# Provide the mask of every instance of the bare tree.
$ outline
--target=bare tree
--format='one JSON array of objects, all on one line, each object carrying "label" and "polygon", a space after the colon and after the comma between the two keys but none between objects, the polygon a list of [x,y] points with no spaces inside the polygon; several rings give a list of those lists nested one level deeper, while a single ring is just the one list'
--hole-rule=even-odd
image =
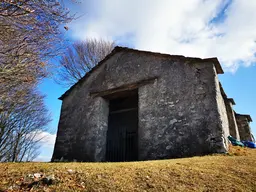
[{"label": "bare tree", "polygon": [[43,138],[39,135],[41,135],[42,131],[46,131],[46,126],[50,120],[48,113],[44,105],[43,100],[43,96],[39,95],[38,93],[32,92],[25,97],[25,104],[21,104],[13,105],[8,111],[0,112],[0,161],[30,161],[38,155],[39,141]]},{"label": "bare tree", "polygon": [[76,42],[66,50],[66,52],[61,58],[59,62],[60,67],[59,65],[58,75],[56,79],[57,83],[58,83],[65,86],[70,86],[77,82],[79,80],[89,71],[95,66],[108,54],[112,51],[114,47],[114,43],[110,41],[106,41],[102,39],[99,40],[95,39],[87,39],[89,40]]},{"label": "bare tree", "polygon": [[[23,98],[27,91],[22,88],[38,83],[37,82],[48,75],[47,67],[49,66],[47,61],[54,56],[59,55],[64,46],[63,33],[67,27],[64,30],[64,25],[72,20],[68,10],[57,0],[3,0],[0,4],[0,111],[5,109],[11,102],[16,103]],[[60,25],[63,27],[61,31]]]}]

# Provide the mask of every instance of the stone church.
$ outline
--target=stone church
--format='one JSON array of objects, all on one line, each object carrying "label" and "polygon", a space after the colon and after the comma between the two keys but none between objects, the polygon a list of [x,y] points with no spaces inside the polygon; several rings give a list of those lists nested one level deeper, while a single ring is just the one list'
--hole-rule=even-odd
[{"label": "stone church", "polygon": [[235,103],[233,99],[227,97],[218,79],[218,74],[224,73],[217,58],[211,58],[203,59],[143,51],[122,47],[116,47],[110,54],[59,98],[62,102],[61,112],[57,135],[52,161],[87,161],[91,162],[118,161],[133,161],[163,159],[185,157],[215,153],[225,153],[228,149],[227,135],[243,140],[253,140],[249,124],[252,120],[250,116],[238,114],[231,108]]}]

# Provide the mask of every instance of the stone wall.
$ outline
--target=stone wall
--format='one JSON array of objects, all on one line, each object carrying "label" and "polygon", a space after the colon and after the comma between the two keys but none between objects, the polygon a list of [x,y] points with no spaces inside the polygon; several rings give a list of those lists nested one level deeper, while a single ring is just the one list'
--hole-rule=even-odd
[{"label": "stone wall", "polygon": [[227,113],[229,124],[229,129],[230,135],[238,140],[240,140],[240,137],[237,124],[236,121],[235,114],[233,108],[233,103],[234,105],[233,99],[230,99],[226,98],[225,100],[226,110],[227,108]]},{"label": "stone wall", "polygon": [[[178,62],[172,62],[162,65],[163,75],[152,85],[147,85],[139,89],[140,103],[140,112],[139,121],[140,133],[139,137],[140,147],[140,160],[179,157],[207,154],[215,152],[226,152],[226,142],[222,126],[228,127],[225,111],[222,113],[218,110],[216,97],[218,81],[215,74],[214,66],[208,63],[191,65]],[[224,115],[224,123],[222,124],[221,115]],[[218,104],[225,109],[224,103]]]},{"label": "stone wall", "polygon": [[227,137],[230,135],[229,128],[229,124],[227,115],[227,111],[222,93],[221,92],[221,86],[217,76],[216,74],[215,78],[215,82],[216,86],[215,87],[217,103],[217,109],[219,113],[219,118],[217,118],[219,128],[217,130],[222,132],[222,137],[218,144],[222,146],[221,142],[222,142],[224,147],[222,152],[226,152],[228,149],[228,141]]},{"label": "stone wall", "polygon": [[52,160],[62,159],[84,161],[105,161],[106,136],[108,125],[108,101],[102,97],[92,96],[91,93],[107,91],[136,83],[148,79],[156,79],[151,83],[143,85],[138,88],[139,96],[139,160],[160,159],[176,157],[182,157],[205,154],[223,152],[227,150],[225,138],[228,130],[227,116],[225,112],[225,105],[220,93],[219,83],[213,62],[198,62],[193,59],[178,56],[170,57],[159,56],[154,54],[148,54],[141,52],[120,51],[107,60],[84,81],[75,87],[63,100],[60,120],[54,152]]},{"label": "stone wall", "polygon": [[236,121],[237,123],[240,136],[240,140],[250,141],[254,141],[253,138],[252,134],[251,133],[251,129],[249,123],[251,120],[251,118],[247,115],[236,114],[235,117],[236,117]]}]

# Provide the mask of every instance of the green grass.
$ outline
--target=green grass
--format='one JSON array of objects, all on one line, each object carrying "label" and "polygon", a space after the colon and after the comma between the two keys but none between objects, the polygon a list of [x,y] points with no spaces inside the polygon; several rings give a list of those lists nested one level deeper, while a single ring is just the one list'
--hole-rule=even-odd
[{"label": "green grass", "polygon": [[[120,163],[4,163],[0,164],[0,191],[20,191],[74,191],[142,191],[256,191],[256,150],[250,149],[236,148],[232,147],[229,155],[216,155],[200,157],[167,160]],[[29,178],[28,174],[41,173],[43,177],[54,176],[54,183],[50,185],[43,184],[40,179]],[[38,180],[41,182],[32,183]],[[72,172],[68,172],[70,168]]]}]

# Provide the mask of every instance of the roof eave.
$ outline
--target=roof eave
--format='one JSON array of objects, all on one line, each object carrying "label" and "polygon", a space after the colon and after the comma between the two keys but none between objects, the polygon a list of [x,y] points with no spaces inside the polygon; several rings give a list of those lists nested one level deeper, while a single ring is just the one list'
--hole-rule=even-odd
[{"label": "roof eave", "polygon": [[252,122],[252,119],[250,115],[246,114],[241,114],[235,113],[236,116],[242,116],[246,117],[249,122]]},{"label": "roof eave", "polygon": [[224,74],[224,72],[219,61],[216,57],[212,57],[214,58],[210,58],[202,59],[207,62],[212,62],[214,65],[216,69],[217,74]]},{"label": "roof eave", "polygon": [[226,98],[233,104],[231,105],[236,105],[236,104],[233,98]]}]

